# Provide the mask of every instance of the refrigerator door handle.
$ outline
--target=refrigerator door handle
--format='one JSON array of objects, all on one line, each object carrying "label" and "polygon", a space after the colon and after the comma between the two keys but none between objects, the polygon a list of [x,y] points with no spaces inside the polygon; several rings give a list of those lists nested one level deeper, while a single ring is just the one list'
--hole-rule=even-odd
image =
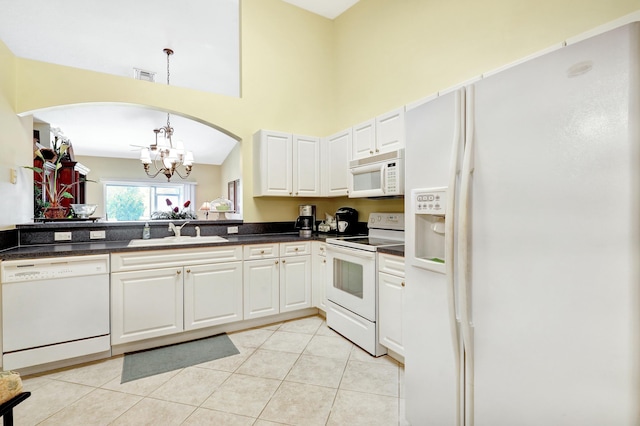
[{"label": "refrigerator door handle", "polygon": [[[460,153],[464,148],[464,126],[465,122],[464,89],[460,89],[455,94],[455,124],[450,165],[450,172],[445,215],[445,270],[448,290],[449,318],[453,348],[456,365],[456,373],[457,395],[461,396],[461,358],[460,335],[460,301],[455,286],[455,270],[456,266],[455,251],[456,246],[455,235],[456,222],[455,218],[457,213],[456,202],[460,169]],[[461,425],[463,416],[462,409],[463,403],[461,397],[457,397],[457,425]]]},{"label": "refrigerator door handle", "polygon": [[466,124],[465,147],[461,177],[459,216],[458,251],[458,272],[461,312],[461,327],[466,360],[465,417],[465,425],[474,425],[473,415],[474,359],[473,332],[471,315],[469,250],[470,240],[470,205],[471,181],[474,168],[473,160],[475,136],[474,121],[474,86],[468,86],[466,93],[466,115],[465,120]]}]

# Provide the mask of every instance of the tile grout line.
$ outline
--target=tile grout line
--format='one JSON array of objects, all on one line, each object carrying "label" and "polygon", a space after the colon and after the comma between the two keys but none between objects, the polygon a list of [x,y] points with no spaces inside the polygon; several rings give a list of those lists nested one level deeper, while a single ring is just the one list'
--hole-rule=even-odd
[{"label": "tile grout line", "polygon": [[[278,391],[282,386],[286,378],[290,373],[293,368],[301,357],[304,351],[312,340],[312,337],[309,341],[298,355],[295,362],[291,366],[285,375],[280,381],[279,385],[275,390],[258,415],[254,423],[262,419],[260,417],[264,412],[264,411]],[[279,331],[282,325],[287,323],[285,321],[281,326],[276,329],[272,335],[277,331]],[[312,336],[315,336],[320,326],[318,327]],[[269,339],[267,339],[259,346],[261,346]],[[297,334],[305,334],[303,333],[294,333]],[[307,318],[312,318],[310,317],[304,317]],[[267,348],[263,350],[268,350]],[[286,331],[282,330],[284,332]]]}]

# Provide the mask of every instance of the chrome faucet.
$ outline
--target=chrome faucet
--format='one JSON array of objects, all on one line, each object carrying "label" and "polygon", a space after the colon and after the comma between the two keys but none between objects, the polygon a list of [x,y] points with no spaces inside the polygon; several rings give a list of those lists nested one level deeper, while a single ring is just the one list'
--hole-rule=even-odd
[{"label": "chrome faucet", "polygon": [[184,226],[190,222],[188,221],[186,222],[180,226],[177,226],[172,222],[169,223],[169,227],[168,230],[174,232],[175,237],[180,237],[181,235],[181,231]]}]

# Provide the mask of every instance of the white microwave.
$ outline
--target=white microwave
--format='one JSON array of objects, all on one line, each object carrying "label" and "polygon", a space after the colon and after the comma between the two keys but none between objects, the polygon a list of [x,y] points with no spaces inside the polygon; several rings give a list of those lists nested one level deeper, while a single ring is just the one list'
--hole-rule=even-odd
[{"label": "white microwave", "polygon": [[349,198],[398,196],[404,194],[404,149],[393,151],[361,159],[350,161],[349,166]]}]

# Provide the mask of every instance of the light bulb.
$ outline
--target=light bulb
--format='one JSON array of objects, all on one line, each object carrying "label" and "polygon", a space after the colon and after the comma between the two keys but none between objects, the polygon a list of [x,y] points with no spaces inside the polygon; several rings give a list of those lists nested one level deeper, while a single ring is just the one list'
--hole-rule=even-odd
[{"label": "light bulb", "polygon": [[187,151],[183,163],[185,166],[189,166],[193,165],[194,159],[194,157],[192,151]]},{"label": "light bulb", "polygon": [[149,164],[151,163],[151,159],[149,150],[146,148],[142,148],[140,154],[140,159],[142,164]]}]

